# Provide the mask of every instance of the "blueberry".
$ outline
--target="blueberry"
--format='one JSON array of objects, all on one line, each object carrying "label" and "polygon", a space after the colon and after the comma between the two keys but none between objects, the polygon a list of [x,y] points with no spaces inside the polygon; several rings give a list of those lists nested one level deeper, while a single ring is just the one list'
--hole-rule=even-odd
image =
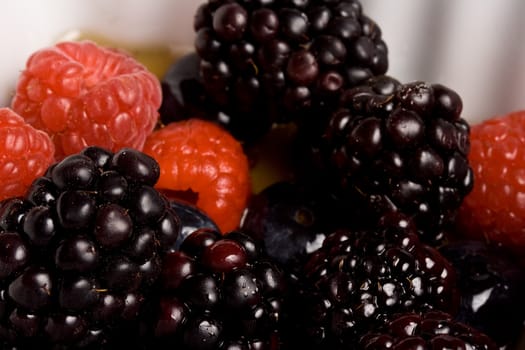
[{"label": "blueberry", "polygon": [[458,276],[458,285],[461,295],[461,305],[457,319],[474,327],[485,333],[501,346],[506,345],[516,340],[522,329],[525,318],[525,273],[504,249],[494,246],[490,246],[480,241],[463,241],[448,244],[441,248],[441,253],[453,264]]},{"label": "blueberry", "polygon": [[281,263],[291,267],[299,265],[307,255],[315,251],[322,243],[326,232],[338,225],[337,214],[337,202],[329,193],[322,190],[289,182],[283,181],[271,185],[253,197],[249,204],[241,225],[242,230],[256,239],[264,242],[264,246],[269,256]]}]

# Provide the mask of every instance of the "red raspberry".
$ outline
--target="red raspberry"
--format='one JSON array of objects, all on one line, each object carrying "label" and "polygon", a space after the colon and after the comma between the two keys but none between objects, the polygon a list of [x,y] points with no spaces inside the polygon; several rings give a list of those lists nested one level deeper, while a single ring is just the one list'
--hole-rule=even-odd
[{"label": "red raspberry", "polygon": [[474,186],[472,191],[465,199],[460,210],[458,219],[459,231],[470,237],[500,243],[523,252],[525,248],[525,110],[494,118],[471,127],[471,148],[469,158],[470,163],[474,172]]},{"label": "red raspberry", "polygon": [[52,137],[56,147],[56,157],[60,159],[67,155],[79,152],[85,147],[95,145],[115,151],[126,146],[141,150],[148,134],[152,132],[158,119],[158,111],[161,101],[161,92],[160,83],[157,78],[135,59],[121,52],[104,48],[90,41],[80,42],[62,42],[52,47],[39,50],[30,56],[17,84],[16,93],[12,102],[12,108],[36,128],[44,130]]},{"label": "red raspberry", "polygon": [[0,108],[0,184],[0,200],[12,197],[23,195],[34,179],[42,175],[54,160],[54,146],[52,141],[48,135],[42,131],[35,129],[24,121],[25,120],[9,108]]},{"label": "red raspberry", "polygon": [[228,232],[237,228],[251,192],[248,161],[240,143],[236,140],[224,129],[211,122],[197,119],[191,119],[179,122],[173,122],[154,132],[147,138],[143,151],[156,159],[160,166],[161,174],[156,186],[160,190],[167,190],[174,196],[187,198],[188,191],[198,195],[195,204],[211,217],[223,232]]}]

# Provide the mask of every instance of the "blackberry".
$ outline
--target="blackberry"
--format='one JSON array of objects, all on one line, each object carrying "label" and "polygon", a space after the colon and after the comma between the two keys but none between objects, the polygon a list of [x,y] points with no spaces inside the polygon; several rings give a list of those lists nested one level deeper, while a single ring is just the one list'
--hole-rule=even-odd
[{"label": "blackberry", "polygon": [[495,246],[479,241],[455,241],[440,248],[440,252],[448,259],[455,268],[458,278],[458,285],[461,295],[461,305],[456,319],[481,331],[489,336],[500,346],[507,346],[514,343],[518,338],[523,328],[525,317],[525,271],[507,250],[501,247]]},{"label": "blackberry", "polygon": [[398,212],[383,217],[376,227],[366,230],[339,230],[330,234],[325,240],[322,247],[311,255],[304,268],[304,274],[297,287],[297,292],[292,299],[294,304],[290,306],[296,327],[291,330],[291,336],[305,343],[300,345],[310,349],[346,349],[353,348],[359,338],[370,330],[380,326],[391,320],[395,314],[407,312],[421,312],[429,310],[443,310],[455,315],[459,302],[454,270],[447,260],[434,248],[420,242],[413,224],[408,218]]},{"label": "blackberry", "polygon": [[183,241],[179,251],[167,253],[160,280],[158,304],[150,322],[153,326],[150,332],[155,348],[212,349],[279,349],[281,345],[280,333],[281,325],[284,321],[285,302],[288,288],[285,275],[277,265],[266,257],[256,242],[246,235],[237,231],[221,236],[216,230],[201,229],[194,232]]},{"label": "blackberry", "polygon": [[473,173],[468,160],[470,128],[467,122],[461,118],[462,102],[460,96],[451,89],[439,84],[431,84],[419,81],[403,84],[388,75],[370,78],[365,84],[345,91],[342,96],[339,108],[332,116],[319,143],[314,146],[314,159],[327,175],[329,183],[335,183],[344,200],[352,209],[358,219],[366,225],[388,211],[400,211],[412,217],[423,241],[432,245],[440,245],[453,227],[458,208],[473,186]]},{"label": "blackberry", "polygon": [[495,344],[488,336],[477,330],[462,323],[453,320],[452,316],[442,312],[434,311],[421,314],[413,313],[404,314],[398,316],[382,329],[376,332],[372,331],[361,339],[359,345],[359,350],[396,349],[402,350],[409,349],[429,349],[438,350],[459,349],[482,350],[497,350],[498,348]]},{"label": "blackberry", "polygon": [[385,73],[388,67],[387,48],[378,25],[363,13],[361,3],[356,0],[267,1],[225,0],[210,0],[200,6],[195,16],[194,27],[196,32],[195,49],[201,59],[200,72],[205,89],[222,111],[230,117],[233,134],[245,140],[255,132],[261,134],[273,124],[293,121],[306,122],[312,117],[323,119],[321,111],[330,110],[345,87],[355,86],[371,76]]},{"label": "blackberry", "polygon": [[120,344],[137,330],[141,306],[161,271],[161,260],[164,249],[176,241],[180,227],[179,219],[164,197],[152,187],[159,177],[159,165],[150,157],[133,149],[123,149],[115,153],[96,147],[88,147],[78,154],[71,155],[50,167],[45,175],[34,181],[25,197],[5,199],[0,205],[0,342],[2,348],[43,349],[107,347],[115,343]]}]

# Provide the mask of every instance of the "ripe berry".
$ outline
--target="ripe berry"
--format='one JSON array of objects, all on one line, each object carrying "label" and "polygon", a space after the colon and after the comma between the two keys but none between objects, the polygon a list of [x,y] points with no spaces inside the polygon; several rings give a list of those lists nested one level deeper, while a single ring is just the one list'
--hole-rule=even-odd
[{"label": "ripe berry", "polygon": [[49,167],[54,160],[54,146],[52,141],[47,134],[34,128],[23,120],[23,118],[9,108],[0,108],[0,181],[1,185],[0,194],[0,200],[25,194],[25,193],[34,179],[44,174],[45,170]]},{"label": "ripe berry", "polygon": [[208,229],[216,231],[219,231],[219,229],[213,220],[201,210],[197,207],[187,202],[175,199],[171,199],[170,204],[172,208],[180,219],[181,230],[176,243],[172,248],[172,250],[178,250],[180,245],[190,234],[199,229]]},{"label": "ripe berry", "polygon": [[270,257],[284,266],[290,271],[300,269],[309,255],[315,251],[321,246],[326,234],[342,224],[343,208],[339,208],[340,204],[323,186],[312,186],[284,181],[274,183],[251,197],[243,217],[241,229],[259,242],[263,246]]},{"label": "ripe berry", "polygon": [[430,349],[437,350],[460,349],[483,350],[497,350],[498,348],[494,342],[486,335],[479,331],[462,323],[453,320],[452,316],[446,313],[435,311],[430,312],[416,313],[405,313],[398,316],[381,329],[369,333],[360,339],[359,345],[359,349],[365,350],[388,349],[397,349],[401,350],[410,349]]},{"label": "ripe berry", "polygon": [[[124,148],[115,153],[98,147],[90,147],[77,154],[70,155],[47,169],[45,176],[35,179],[25,197],[11,197],[0,202],[0,345],[2,349],[19,348],[23,349],[96,348],[112,348],[126,339],[137,339],[140,329],[140,317],[145,301],[161,272],[161,256],[175,244],[180,227],[178,218],[164,197],[152,187],[158,179],[159,167],[150,157],[136,150]],[[114,183],[123,192],[122,196],[105,195],[113,192],[109,183],[102,181],[107,173],[122,180]]]},{"label": "ripe berry", "polygon": [[119,51],[103,48],[90,41],[80,42],[61,42],[52,47],[41,49],[30,56],[19,78],[11,107],[36,128],[46,131],[52,138],[56,147],[56,156],[59,160],[68,155],[79,152],[87,146],[95,145],[116,151],[124,147],[142,149],[146,137],[156,125],[161,98],[160,83],[156,77],[132,57]]},{"label": "ripe berry", "polygon": [[523,193],[525,193],[525,182],[523,181],[525,172],[525,157],[522,150],[525,145],[525,111],[518,111],[504,116],[499,116],[473,126],[471,130],[471,149],[469,158],[474,174],[475,181],[473,190],[465,199],[458,217],[459,227],[458,232],[468,237],[500,243],[521,254],[525,248],[525,210]]},{"label": "ripe berry", "polygon": [[244,141],[263,134],[275,123],[294,121],[317,124],[325,122],[324,114],[333,108],[343,89],[356,85],[372,76],[385,73],[388,66],[387,48],[378,25],[364,13],[360,2],[356,0],[314,1],[274,1],[210,0],[200,6],[195,17],[195,50],[200,59],[200,71],[203,85],[211,99],[228,118],[234,134]]},{"label": "ripe berry", "polygon": [[149,344],[155,344],[154,348],[167,349],[175,348],[194,349],[281,349],[282,336],[281,332],[286,321],[285,305],[288,294],[288,287],[285,275],[279,266],[265,255],[263,250],[249,237],[238,231],[228,233],[223,236],[216,231],[208,230],[197,230],[185,239],[178,251],[168,253],[164,262],[160,281],[158,302],[149,324],[152,340]]},{"label": "ripe berry", "polygon": [[522,330],[525,317],[525,271],[507,250],[500,246],[490,245],[481,241],[457,241],[446,244],[439,250],[453,265],[458,277],[458,286],[461,296],[460,308],[456,319],[473,327],[483,332],[489,336],[500,346],[508,346],[516,341]]},{"label": "ripe berry", "polygon": [[320,161],[322,173],[328,178],[327,182],[335,184],[336,191],[350,208],[349,212],[358,223],[374,222],[386,212],[399,211],[413,217],[422,240],[432,245],[439,245],[453,227],[458,209],[463,199],[472,189],[473,177],[468,158],[469,146],[469,125],[461,116],[462,103],[458,93],[442,85],[422,82],[401,83],[389,76],[378,76],[370,79],[363,85],[346,90],[343,94],[339,108],[331,117],[318,145],[314,144],[314,153]]},{"label": "ripe berry", "polygon": [[144,152],[156,159],[160,166],[160,177],[156,187],[168,195],[173,195],[176,199],[181,196],[192,201],[209,216],[224,233],[239,226],[242,213],[246,205],[250,192],[249,164],[240,143],[233,138],[227,131],[211,122],[197,119],[190,120],[172,123],[156,131],[149,136],[144,147]]},{"label": "ripe berry", "polygon": [[360,230],[337,230],[326,237],[321,248],[312,254],[304,266],[303,275],[298,284],[291,299],[292,305],[292,339],[309,349],[349,349],[369,330],[383,325],[394,318],[396,314],[407,312],[419,312],[427,310],[442,310],[455,314],[459,305],[459,296],[456,285],[456,277],[453,267],[436,249],[424,244],[419,240],[414,224],[405,216],[399,213],[395,213],[382,217],[378,225]]}]

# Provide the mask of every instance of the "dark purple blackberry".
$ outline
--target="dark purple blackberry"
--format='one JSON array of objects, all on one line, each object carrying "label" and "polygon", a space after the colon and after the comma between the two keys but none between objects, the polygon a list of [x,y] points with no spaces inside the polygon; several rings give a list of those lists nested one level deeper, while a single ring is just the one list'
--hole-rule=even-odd
[{"label": "dark purple blackberry", "polygon": [[338,208],[337,200],[325,188],[304,184],[283,181],[272,184],[259,193],[252,196],[244,214],[240,229],[261,243],[270,257],[281,264],[293,270],[300,269],[309,254],[320,248],[327,233],[337,227],[344,225],[341,219],[343,208]]},{"label": "dark purple blackberry", "polygon": [[459,303],[459,297],[456,287],[456,277],[452,266],[436,249],[420,242],[413,224],[403,215],[397,213],[384,216],[376,228],[360,231],[340,230],[331,234],[325,239],[322,248],[312,254],[304,268],[304,275],[291,299],[294,304],[290,306],[293,319],[292,338],[298,340],[307,349],[352,349],[358,339],[369,331],[388,322],[395,314],[409,312],[421,312],[429,310],[442,310],[455,314]]},{"label": "dark purple blackberry", "polygon": [[460,349],[479,350],[498,350],[497,346],[488,336],[477,330],[462,323],[456,321],[448,314],[436,311],[420,314],[414,313],[410,313],[399,315],[387,325],[378,331],[372,331],[360,340],[358,349],[363,350],[395,349],[400,350],[427,349],[438,350]]},{"label": "dark purple blackberry", "polygon": [[[242,133],[245,128],[255,125],[261,130],[267,130],[271,124],[293,121],[308,122],[311,117],[322,118],[320,111],[331,110],[343,89],[356,85],[372,76],[386,73],[388,65],[387,46],[382,40],[380,27],[363,13],[360,2],[356,0],[281,1],[210,0],[198,8],[194,21],[196,53],[201,57],[200,73],[207,92],[226,115],[230,117],[233,128]],[[248,139],[241,134],[241,138]]]},{"label": "dark purple blackberry", "polygon": [[455,220],[457,210],[466,194],[471,191],[473,184],[473,173],[468,161],[469,143],[469,124],[460,117],[462,102],[459,94],[442,85],[417,82],[403,84],[388,76],[372,77],[366,84],[348,90],[343,93],[339,109],[333,114],[321,140],[317,157],[329,178],[328,183],[335,183],[346,203],[352,208],[351,212],[364,223],[375,222],[381,214],[391,211],[400,211],[412,217],[418,228],[422,240],[433,245],[440,244]]},{"label": "dark purple blackberry", "polygon": [[159,177],[159,167],[153,158],[133,149],[122,149],[114,154],[97,147],[89,147],[80,153],[69,156],[51,167],[46,175],[35,180],[24,198],[5,199],[0,206],[0,341],[2,349],[11,347],[25,349],[99,348],[124,341],[117,335],[129,333],[124,338],[129,340],[137,328],[142,304],[161,272],[161,259],[165,248],[175,243],[179,232],[179,219],[164,197],[152,187]]},{"label": "dark purple blackberry", "polygon": [[232,232],[222,237],[217,231],[202,229],[196,231],[186,238],[178,251],[168,253],[165,258],[161,275],[159,289],[161,293],[151,322],[153,342],[156,349],[271,349],[279,349],[281,345],[280,330],[285,318],[284,313],[287,285],[285,276],[279,267],[265,256],[259,246],[250,237],[239,232]]},{"label": "dark purple blackberry", "polygon": [[515,260],[511,254],[503,248],[489,245],[484,242],[474,241],[460,241],[447,244],[440,249],[441,253],[448,259],[455,268],[458,278],[458,285],[461,295],[461,305],[456,319],[473,327],[483,332],[489,336],[500,346],[512,344],[517,340],[523,328],[525,317],[525,272]]}]

